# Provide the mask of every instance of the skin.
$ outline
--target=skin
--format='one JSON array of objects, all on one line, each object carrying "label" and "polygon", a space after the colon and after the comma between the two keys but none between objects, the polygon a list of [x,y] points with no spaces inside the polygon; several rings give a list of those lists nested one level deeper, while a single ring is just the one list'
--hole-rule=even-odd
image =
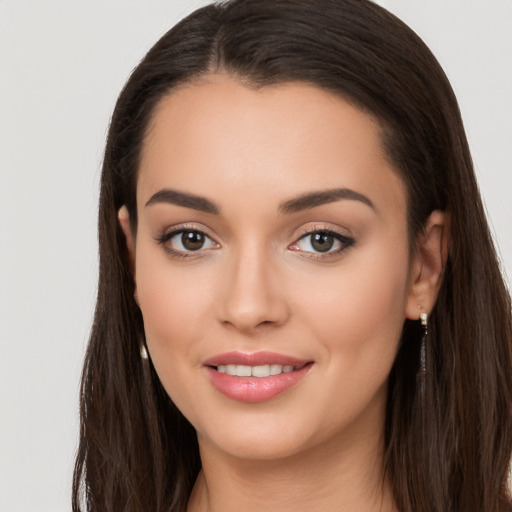
[{"label": "skin", "polygon": [[[382,471],[383,435],[387,382],[405,318],[415,319],[432,308],[438,293],[446,251],[446,219],[442,213],[434,211],[412,250],[407,235],[406,188],[382,149],[377,122],[339,97],[305,84],[287,84],[254,90],[225,75],[215,75],[173,91],[157,107],[144,143],[137,187],[138,233],[130,232],[128,212],[124,206],[118,213],[133,263],[136,297],[143,315],[149,354],[165,389],[197,431],[203,466],[189,503],[189,511],[261,511],[266,510],[389,511],[396,510]],[[204,361],[218,354],[237,350],[244,353],[270,351],[312,361],[312,366],[302,380],[280,395],[257,404],[229,399],[213,387],[205,372]],[[373,206],[356,199],[341,199],[293,213],[279,211],[282,203],[307,193],[344,187],[367,197]],[[166,202],[146,203],[164,188],[204,197],[217,206],[220,213],[208,213]],[[156,241],[175,227],[204,232],[207,236],[205,246],[180,258],[168,250],[182,250],[180,234],[161,243]],[[308,230],[333,231],[353,241],[335,242],[332,250],[324,254],[314,250]]]}]

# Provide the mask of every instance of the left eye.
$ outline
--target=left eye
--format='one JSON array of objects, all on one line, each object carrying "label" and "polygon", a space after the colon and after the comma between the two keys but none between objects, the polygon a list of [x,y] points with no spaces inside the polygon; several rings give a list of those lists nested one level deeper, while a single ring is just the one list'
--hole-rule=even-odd
[{"label": "left eye", "polygon": [[192,252],[216,247],[216,243],[203,232],[194,230],[183,230],[172,233],[167,239],[166,244],[173,250],[181,252]]},{"label": "left eye", "polygon": [[316,232],[309,233],[303,236],[294,244],[293,248],[306,252],[324,253],[335,252],[339,251],[347,247],[353,243],[352,240],[339,234],[328,231],[314,231]]}]

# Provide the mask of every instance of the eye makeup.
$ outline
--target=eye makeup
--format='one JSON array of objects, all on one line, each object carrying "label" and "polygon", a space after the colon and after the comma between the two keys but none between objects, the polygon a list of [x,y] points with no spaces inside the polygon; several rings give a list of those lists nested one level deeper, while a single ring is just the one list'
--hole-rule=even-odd
[{"label": "eye makeup", "polygon": [[318,261],[328,261],[339,256],[346,250],[355,244],[355,239],[339,232],[331,227],[317,225],[302,232],[297,241],[288,247],[290,250],[300,252],[302,257]]},{"label": "eye makeup", "polygon": [[[338,257],[355,243],[354,239],[330,227],[316,225],[302,231],[293,243],[288,246],[289,250],[299,253],[302,257],[317,261],[328,261]],[[154,239],[171,258],[181,259],[198,258],[205,257],[209,251],[221,248],[220,244],[211,238],[204,230],[192,224],[186,224],[173,227],[167,230],[161,235]]]},{"label": "eye makeup", "polygon": [[166,231],[160,236],[155,239],[158,244],[161,245],[165,252],[173,258],[180,259],[196,258],[205,256],[206,251],[217,249],[221,246],[216,242],[202,230],[193,225],[181,225],[172,228]]}]

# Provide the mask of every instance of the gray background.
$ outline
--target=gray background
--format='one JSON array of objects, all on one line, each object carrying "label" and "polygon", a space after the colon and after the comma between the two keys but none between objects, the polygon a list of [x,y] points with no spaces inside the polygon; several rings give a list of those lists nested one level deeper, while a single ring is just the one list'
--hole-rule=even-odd
[{"label": "gray background", "polygon": [[[178,0],[144,2],[127,0],[49,1],[0,0],[0,512],[70,511],[70,484],[77,437],[78,385],[82,359],[93,312],[97,270],[96,217],[99,171],[108,121],[116,97],[131,69],[161,34],[185,14],[207,2]],[[512,0],[384,0],[380,2],[413,27],[434,51],[450,78],[460,101],[484,199],[506,271],[512,277],[512,172]]]}]

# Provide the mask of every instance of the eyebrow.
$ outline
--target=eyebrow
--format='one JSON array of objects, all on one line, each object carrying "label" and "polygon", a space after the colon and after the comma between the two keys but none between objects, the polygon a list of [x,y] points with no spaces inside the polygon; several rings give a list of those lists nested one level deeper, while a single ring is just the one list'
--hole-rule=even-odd
[{"label": "eyebrow", "polygon": [[345,188],[334,188],[336,189],[331,189],[302,194],[296,198],[291,199],[283,203],[279,206],[279,210],[281,213],[290,214],[316,207],[343,199],[353,200],[358,201],[366,205],[375,210],[375,207],[371,200],[366,196],[351,189]]},{"label": "eyebrow", "polygon": [[[290,214],[316,207],[343,199],[359,201],[364,204],[375,210],[375,206],[368,197],[351,189],[345,188],[331,189],[306,193],[281,203],[278,209],[279,213]],[[162,189],[154,194],[146,203],[145,207],[161,203],[167,203],[192,209],[206,213],[220,215],[220,209],[215,203],[204,197],[171,189]]]},{"label": "eyebrow", "polygon": [[145,207],[161,203],[168,203],[200,211],[206,213],[219,215],[220,211],[219,207],[209,200],[203,197],[192,194],[169,189],[162,189],[154,194],[146,203]]}]

